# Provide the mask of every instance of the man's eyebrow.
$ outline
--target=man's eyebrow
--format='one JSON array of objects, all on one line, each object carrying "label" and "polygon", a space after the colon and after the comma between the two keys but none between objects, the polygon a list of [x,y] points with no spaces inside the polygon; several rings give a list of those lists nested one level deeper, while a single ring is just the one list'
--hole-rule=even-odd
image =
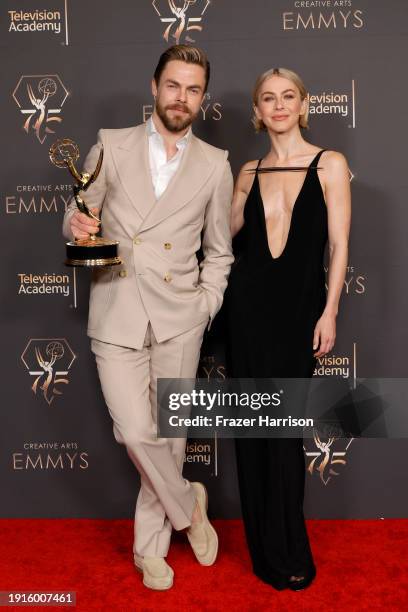
[{"label": "man's eyebrow", "polygon": [[[193,84],[188,86],[188,89],[194,89],[194,88],[202,90],[204,88],[199,84]],[[165,80],[165,83],[170,83],[175,85],[180,86],[180,83],[172,79],[169,78]]]}]

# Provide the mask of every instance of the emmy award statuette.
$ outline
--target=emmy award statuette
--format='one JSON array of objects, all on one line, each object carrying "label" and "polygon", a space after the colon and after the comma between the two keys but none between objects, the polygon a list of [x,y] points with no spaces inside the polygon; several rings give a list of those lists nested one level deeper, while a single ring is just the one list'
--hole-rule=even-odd
[{"label": "emmy award statuette", "polygon": [[[52,163],[59,168],[67,167],[72,176],[76,179],[76,183],[72,186],[75,201],[79,210],[100,223],[99,219],[92,213],[80,195],[80,191],[86,191],[91,184],[97,179],[103,162],[103,147],[101,150],[95,170],[92,174],[85,172],[79,173],[74,164],[79,159],[79,148],[75,142],[69,139],[57,140],[50,148],[49,156]],[[66,259],[65,264],[69,266],[90,267],[106,267],[121,264],[122,260],[118,256],[118,242],[91,235],[87,238],[79,239],[66,243]]]}]

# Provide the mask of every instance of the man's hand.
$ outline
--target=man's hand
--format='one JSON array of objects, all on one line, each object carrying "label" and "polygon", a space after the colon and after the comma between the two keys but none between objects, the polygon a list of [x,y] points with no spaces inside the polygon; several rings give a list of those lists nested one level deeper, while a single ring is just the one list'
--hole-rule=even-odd
[{"label": "man's hand", "polygon": [[[86,238],[90,235],[98,233],[100,228],[100,223],[83,213],[78,210],[75,211],[70,220],[70,228],[72,233],[76,239],[82,239]],[[98,208],[92,208],[91,211],[95,216],[98,216],[99,212]]]}]

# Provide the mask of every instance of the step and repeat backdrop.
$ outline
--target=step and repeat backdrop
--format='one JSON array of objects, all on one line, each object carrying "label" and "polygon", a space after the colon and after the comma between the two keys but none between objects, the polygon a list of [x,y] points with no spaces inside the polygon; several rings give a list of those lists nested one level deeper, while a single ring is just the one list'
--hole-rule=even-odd
[{"label": "step and repeat backdrop", "polygon": [[[152,114],[151,77],[161,51],[177,42],[196,44],[207,50],[213,74],[194,133],[215,145],[229,150],[234,175],[245,161],[265,155],[269,142],[265,135],[256,135],[251,125],[251,89],[258,74],[276,65],[290,68],[302,75],[309,92],[311,129],[304,136],[316,145],[341,151],[348,158],[353,199],[353,219],[350,254],[339,314],[337,341],[334,351],[318,362],[315,375],[355,380],[362,377],[403,377],[407,376],[408,312],[407,264],[407,99],[406,65],[408,9],[405,0],[123,0],[110,2],[86,0],[3,0],[1,11],[2,134],[1,191],[2,296],[1,301],[2,388],[0,485],[2,490],[0,512],[2,517],[131,517],[140,481],[123,448],[114,441],[110,419],[102,396],[86,332],[90,272],[65,268],[61,221],[72,192],[69,173],[51,165],[47,151],[56,138],[69,137],[79,144],[83,160],[99,128],[120,128],[142,123]],[[306,439],[306,516],[312,518],[408,517],[408,494],[405,474],[408,439],[350,439]],[[188,441],[185,468],[186,477],[203,480],[210,488],[212,515],[227,518],[240,516],[233,441],[212,439]],[[198,376],[223,379],[227,376],[223,348],[223,315],[222,310],[203,346]]]}]

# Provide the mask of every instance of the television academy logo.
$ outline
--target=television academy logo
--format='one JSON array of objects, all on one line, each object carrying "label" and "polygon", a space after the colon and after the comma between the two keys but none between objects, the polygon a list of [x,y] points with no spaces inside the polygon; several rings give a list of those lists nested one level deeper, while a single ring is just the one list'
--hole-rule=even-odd
[{"label": "television academy logo", "polygon": [[353,341],[353,346],[352,351],[342,352],[338,354],[330,353],[317,359],[314,374],[315,377],[331,377],[356,380],[357,364],[357,343]]},{"label": "television academy logo", "polygon": [[[165,27],[163,37],[165,41],[171,42],[179,45],[182,35],[186,43],[192,43],[196,41],[187,33],[194,31],[202,31],[201,23],[204,15],[210,3],[210,0],[152,0],[152,5]],[[187,12],[190,12],[191,16],[187,16]]]},{"label": "television academy logo", "polygon": [[191,442],[190,440],[186,445],[186,451],[184,461],[186,463],[203,464],[207,466],[207,467],[211,465],[211,445],[208,443],[201,443],[197,441]]},{"label": "television academy logo", "polygon": [[46,139],[48,134],[55,134],[54,127],[61,123],[62,119],[60,115],[69,93],[59,76],[60,75],[22,75],[19,80],[13,92],[12,96],[25,119],[23,125],[23,129],[27,134],[34,133],[38,141],[43,144]]},{"label": "television academy logo", "polygon": [[18,295],[36,296],[43,295],[61,295],[67,298],[70,294],[70,278],[68,274],[58,274],[54,273],[42,273],[38,274],[28,273],[17,273],[18,285]]},{"label": "television academy logo", "polygon": [[56,396],[62,395],[59,385],[67,385],[69,382],[68,377],[69,371],[76,357],[69,344],[65,338],[45,338],[37,339],[30,339],[21,356],[23,362],[29,373],[34,379],[31,389],[35,395],[41,395],[50,406]]},{"label": "television academy logo", "polygon": [[[61,32],[63,25],[63,16],[60,10],[48,9],[39,10],[37,7],[30,10],[15,9],[13,10],[9,10],[8,13],[10,22],[9,23],[8,31],[18,33],[37,32],[50,32],[59,35]],[[65,10],[64,12],[64,16],[66,19]]]},{"label": "television academy logo", "polygon": [[352,78],[350,88],[346,87],[341,90],[337,90],[314,92],[308,94],[309,112],[310,115],[337,117],[347,119],[349,128],[356,128],[356,82]]}]

